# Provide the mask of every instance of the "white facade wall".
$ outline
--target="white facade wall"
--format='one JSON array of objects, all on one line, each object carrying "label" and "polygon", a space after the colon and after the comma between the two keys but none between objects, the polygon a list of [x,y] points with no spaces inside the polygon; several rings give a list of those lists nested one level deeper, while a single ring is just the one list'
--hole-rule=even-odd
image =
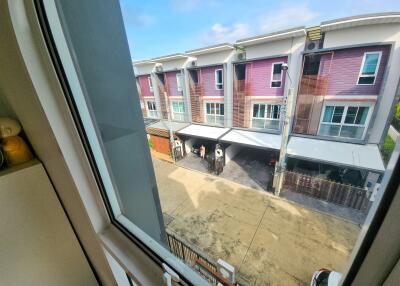
[{"label": "white facade wall", "polygon": [[354,27],[330,31],[325,32],[324,48],[332,48],[344,46],[359,45],[377,43],[393,45],[391,51],[388,62],[385,75],[382,84],[381,92],[379,96],[379,102],[375,110],[376,115],[371,123],[369,131],[368,143],[379,144],[382,140],[383,136],[387,131],[389,117],[392,109],[400,76],[400,23],[392,23],[388,24],[378,24]]},{"label": "white facade wall", "polygon": [[196,58],[197,58],[197,66],[203,66],[221,64],[228,62],[232,54],[234,54],[234,50],[223,50],[225,51],[221,51],[210,53],[195,55],[192,56]]}]

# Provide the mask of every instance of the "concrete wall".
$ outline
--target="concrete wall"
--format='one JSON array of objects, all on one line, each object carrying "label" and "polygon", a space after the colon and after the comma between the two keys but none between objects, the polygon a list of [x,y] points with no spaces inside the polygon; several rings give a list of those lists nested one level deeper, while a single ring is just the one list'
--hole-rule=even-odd
[{"label": "concrete wall", "polygon": [[225,148],[225,164],[228,164],[239,152],[241,148],[239,145],[235,144],[232,144]]},{"label": "concrete wall", "polygon": [[191,151],[191,149],[196,140],[197,139],[191,138],[190,139],[186,139],[185,142],[185,146],[184,146],[186,154],[189,154]]},{"label": "concrete wall", "polygon": [[400,24],[396,23],[391,24],[380,24],[356,27],[330,31],[325,32],[324,48],[330,48],[344,46],[365,44],[378,43],[383,43],[392,44],[391,52],[389,56],[386,71],[382,81],[382,86],[378,100],[378,104],[375,110],[375,116],[369,131],[368,143],[372,143],[379,144],[382,140],[387,131],[388,126],[388,121],[392,114],[394,100],[400,75]]},{"label": "concrete wall", "polygon": [[234,50],[225,50],[227,51],[223,51],[212,53],[210,53],[193,56],[197,58],[197,66],[214,65],[219,63],[221,64],[228,61],[230,57],[234,52]]},{"label": "concrete wall", "polygon": [[250,46],[246,46],[246,59],[252,59],[266,57],[277,56],[286,54],[290,53],[292,49],[296,49],[300,46],[304,44],[305,40],[305,37],[297,37],[292,39],[292,38],[270,42]]},{"label": "concrete wall", "polygon": [[[329,53],[321,56],[320,69],[319,68],[320,75],[328,77],[328,84],[327,95],[377,95],[379,94],[390,51],[390,46],[373,46],[371,47],[365,47],[346,49],[334,51],[333,56]],[[360,70],[365,52],[374,52],[377,51],[381,51],[382,55],[374,85],[357,85]]]},{"label": "concrete wall", "polygon": [[136,75],[149,74],[153,72],[154,70],[155,64],[153,63],[149,64],[134,65],[134,71]]},{"label": "concrete wall", "polygon": [[162,62],[162,66],[164,71],[177,70],[183,69],[185,67],[188,60],[187,58],[180,58],[182,59],[177,59],[169,61],[164,61]]}]

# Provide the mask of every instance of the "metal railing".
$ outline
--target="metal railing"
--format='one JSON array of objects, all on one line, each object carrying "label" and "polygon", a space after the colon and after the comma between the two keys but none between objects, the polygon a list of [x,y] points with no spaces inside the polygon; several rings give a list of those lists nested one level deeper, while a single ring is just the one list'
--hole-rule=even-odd
[{"label": "metal railing", "polygon": [[322,200],[358,210],[367,210],[369,206],[370,191],[354,186],[340,183],[320,178],[289,171],[285,171],[284,174],[283,187],[288,190],[300,193]]}]

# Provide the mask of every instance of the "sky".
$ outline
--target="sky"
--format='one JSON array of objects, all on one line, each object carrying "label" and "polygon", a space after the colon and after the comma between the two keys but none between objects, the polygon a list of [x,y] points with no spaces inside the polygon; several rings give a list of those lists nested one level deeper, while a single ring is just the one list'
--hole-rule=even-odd
[{"label": "sky", "polygon": [[231,0],[120,0],[131,55],[133,60],[141,60],[181,52],[206,46],[226,42],[234,42],[238,39],[300,26],[312,26],[319,25],[321,21],[325,21],[350,16],[377,12],[400,11],[400,0],[373,1],[369,0],[335,0],[313,1],[281,1],[243,0],[239,1]]}]

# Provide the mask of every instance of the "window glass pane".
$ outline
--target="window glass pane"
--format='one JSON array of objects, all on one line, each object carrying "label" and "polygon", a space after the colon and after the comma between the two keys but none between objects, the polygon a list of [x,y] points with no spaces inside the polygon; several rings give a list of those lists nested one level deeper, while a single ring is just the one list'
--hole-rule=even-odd
[{"label": "window glass pane", "polygon": [[266,105],[264,104],[260,104],[260,106],[259,117],[264,118],[265,116],[265,111]]},{"label": "window glass pane", "polygon": [[274,64],[273,70],[273,74],[276,75],[276,74],[280,75],[282,71],[282,64],[280,63],[278,64]]},{"label": "window glass pane", "polygon": [[358,109],[358,107],[348,107],[347,112],[345,119],[345,123],[352,124],[354,124]]},{"label": "window glass pane", "polygon": [[332,116],[333,116],[334,106],[326,106],[325,109],[323,118],[323,122],[331,122]]},{"label": "window glass pane", "polygon": [[280,107],[279,105],[273,105],[273,114],[272,118],[277,119],[279,119],[279,115]]},{"label": "window glass pane", "polygon": [[376,54],[366,54],[365,59],[364,65],[362,70],[362,74],[365,75],[374,75],[377,68],[378,58],[379,60],[379,54],[375,53]]},{"label": "window glass pane", "polygon": [[253,107],[253,117],[260,117],[259,112],[259,104],[254,104]]},{"label": "window glass pane", "polygon": [[365,124],[369,109],[369,107],[359,107],[358,113],[355,122],[355,124]]},{"label": "window glass pane", "polygon": [[[272,85],[272,86],[277,85],[274,87],[276,87],[280,86],[281,74],[282,72],[281,67],[282,69],[282,65],[281,63],[279,64],[274,64],[273,66]],[[279,81],[278,83],[274,83],[274,81]]]},{"label": "window glass pane", "polygon": [[319,135],[328,136],[337,136],[339,135],[340,127],[339,125],[323,124],[321,124],[319,132]]},{"label": "window glass pane", "polygon": [[281,81],[273,81],[271,84],[272,87],[281,87]]},{"label": "window glass pane", "polygon": [[252,120],[252,127],[255,128],[264,128],[264,124],[265,120],[264,119],[254,118]]},{"label": "window glass pane", "polygon": [[177,75],[176,73],[177,85],[177,89],[178,91],[182,91],[182,76],[179,72]]},{"label": "window glass pane", "polygon": [[216,73],[216,84],[222,84],[222,70],[217,70]]},{"label": "window glass pane", "polygon": [[206,113],[209,114],[211,113],[211,104],[210,103],[206,103]]},{"label": "window glass pane", "polygon": [[332,123],[340,123],[342,119],[342,116],[344,111],[344,107],[342,106],[336,106],[334,109],[334,111],[332,119]]},{"label": "window glass pane", "polygon": [[265,122],[265,128],[267,129],[278,130],[279,128],[279,120],[270,120],[266,119]]},{"label": "window glass pane", "polygon": [[224,115],[224,104],[220,104],[220,115]]},{"label": "window glass pane", "polygon": [[210,103],[210,114],[215,114],[215,104],[214,103]]},{"label": "window glass pane", "polygon": [[266,116],[264,117],[268,118],[271,118],[271,105],[266,105],[266,110],[267,108],[266,112]]},{"label": "window glass pane", "polygon": [[344,125],[341,129],[340,133],[340,137],[351,138],[358,139],[362,139],[363,134],[365,127],[352,126],[348,126]]},{"label": "window glass pane", "polygon": [[358,84],[373,84],[375,79],[375,77],[373,76],[369,76],[367,77],[361,76],[358,81]]}]

